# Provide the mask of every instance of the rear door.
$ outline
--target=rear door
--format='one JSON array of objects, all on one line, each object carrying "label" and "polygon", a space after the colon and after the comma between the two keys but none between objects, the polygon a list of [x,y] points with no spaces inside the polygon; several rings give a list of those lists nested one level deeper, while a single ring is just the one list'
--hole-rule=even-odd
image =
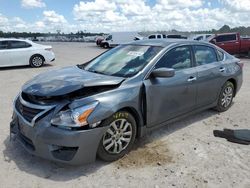
[{"label": "rear door", "polygon": [[215,38],[216,40],[216,45],[218,46],[226,51],[231,54],[237,54],[239,53],[240,45],[239,40],[237,36],[237,34],[229,34],[225,35],[220,35]]},{"label": "rear door", "polygon": [[11,42],[10,40],[10,45],[9,50],[11,53],[11,58],[12,64],[17,65],[29,65],[29,61],[32,54],[32,45],[24,41],[18,41],[12,40]]},{"label": "rear door", "polygon": [[193,48],[195,59],[197,71],[197,107],[202,107],[211,104],[217,100],[218,93],[220,92],[220,89],[222,85],[222,75],[225,70],[225,68],[222,63],[223,62],[218,61],[217,53],[215,49],[212,47],[204,45],[194,45]]},{"label": "rear door", "polygon": [[0,41],[0,67],[9,66],[13,65],[11,63],[11,56],[8,49],[8,41]]},{"label": "rear door", "polygon": [[171,50],[164,55],[155,65],[155,69],[164,67],[169,68],[174,68],[176,72],[174,77],[166,78],[158,78],[150,77],[144,81],[146,91],[147,111],[147,125],[150,127],[155,126],[179,115],[187,112],[194,109],[196,100],[196,84],[195,82],[197,74],[196,69],[193,65],[193,57],[191,51],[191,46],[180,46]]}]

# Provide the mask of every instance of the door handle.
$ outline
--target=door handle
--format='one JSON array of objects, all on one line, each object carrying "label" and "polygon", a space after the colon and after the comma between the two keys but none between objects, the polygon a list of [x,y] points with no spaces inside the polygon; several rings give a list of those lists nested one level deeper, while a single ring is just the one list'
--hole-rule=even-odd
[{"label": "door handle", "polygon": [[220,70],[220,72],[224,72],[225,71],[225,67],[221,67]]},{"label": "door handle", "polygon": [[192,76],[190,77],[189,78],[187,81],[190,82],[197,80],[197,78]]}]

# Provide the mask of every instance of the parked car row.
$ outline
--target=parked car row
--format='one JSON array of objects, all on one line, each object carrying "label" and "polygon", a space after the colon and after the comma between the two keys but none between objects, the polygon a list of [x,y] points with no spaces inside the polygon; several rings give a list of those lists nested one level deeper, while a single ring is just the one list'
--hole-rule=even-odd
[{"label": "parked car row", "polygon": [[[41,67],[45,63],[51,62],[55,60],[55,56],[52,50],[52,46],[43,45],[35,43],[29,40],[13,39],[0,39],[0,67],[4,67],[24,65],[29,65],[33,67]],[[199,34],[191,39],[201,41],[206,41],[215,44],[229,53],[233,55],[246,55],[250,58],[250,38],[241,37],[239,33],[224,33],[220,34]],[[146,38],[141,37],[137,32],[115,32],[105,37],[101,37],[96,39],[96,44],[104,48],[108,48],[113,47],[130,42],[137,40],[141,40]],[[151,34],[145,39],[167,39],[171,38],[180,39],[187,39],[187,37],[180,35]]]},{"label": "parked car row", "polygon": [[[240,54],[248,55],[249,58],[250,56],[250,38],[242,37],[241,37],[239,33],[224,33],[220,34],[199,34],[192,37],[191,40],[204,41],[206,41],[214,44],[220,47],[229,53],[233,55]],[[180,39],[187,39],[187,37],[185,36],[180,35],[176,34],[169,35],[163,34],[152,34],[147,37],[142,37],[137,34],[139,33],[131,32],[115,32],[117,33],[112,33],[105,38],[98,38],[95,43],[99,46],[106,48],[112,47],[116,46],[120,44],[124,44],[135,40],[150,39],[167,39],[171,38]]]},{"label": "parked car row", "polygon": [[171,38],[174,39],[172,38],[177,39],[187,39],[187,37],[185,36],[174,34],[164,35],[166,34],[151,34],[153,35],[149,35],[149,36],[145,38],[148,39],[164,39]]}]

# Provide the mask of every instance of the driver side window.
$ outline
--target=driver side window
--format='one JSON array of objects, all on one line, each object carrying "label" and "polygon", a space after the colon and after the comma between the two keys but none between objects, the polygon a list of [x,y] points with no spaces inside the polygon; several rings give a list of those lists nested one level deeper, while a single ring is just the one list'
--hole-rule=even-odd
[{"label": "driver side window", "polygon": [[164,55],[157,63],[155,67],[156,68],[172,68],[176,70],[179,70],[189,68],[191,67],[191,54],[190,47],[188,46],[181,46],[183,47],[178,47],[171,50]]}]

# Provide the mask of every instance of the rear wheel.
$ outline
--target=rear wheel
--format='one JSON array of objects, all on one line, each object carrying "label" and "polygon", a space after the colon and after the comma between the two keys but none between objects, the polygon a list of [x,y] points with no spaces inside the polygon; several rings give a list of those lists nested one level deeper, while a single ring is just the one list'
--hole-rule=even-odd
[{"label": "rear wheel", "polygon": [[248,53],[248,58],[250,58],[250,49]]},{"label": "rear wheel", "polygon": [[228,81],[227,81],[222,88],[218,101],[216,108],[217,111],[222,112],[226,111],[227,110],[231,107],[233,100],[235,89],[234,84],[232,82]]},{"label": "rear wheel", "polygon": [[97,153],[97,156],[101,159],[105,161],[114,161],[122,157],[131,150],[132,147],[135,140],[136,132],[136,122],[133,116],[128,112],[124,111],[121,111],[116,113],[102,123],[102,126],[109,126],[109,128],[104,134],[100,142]]},{"label": "rear wheel", "polygon": [[44,62],[44,58],[40,55],[33,55],[30,59],[30,65],[33,67],[37,68],[43,66]]},{"label": "rear wheel", "polygon": [[106,49],[109,48],[109,44],[108,43],[104,43],[104,46],[102,46]]}]

